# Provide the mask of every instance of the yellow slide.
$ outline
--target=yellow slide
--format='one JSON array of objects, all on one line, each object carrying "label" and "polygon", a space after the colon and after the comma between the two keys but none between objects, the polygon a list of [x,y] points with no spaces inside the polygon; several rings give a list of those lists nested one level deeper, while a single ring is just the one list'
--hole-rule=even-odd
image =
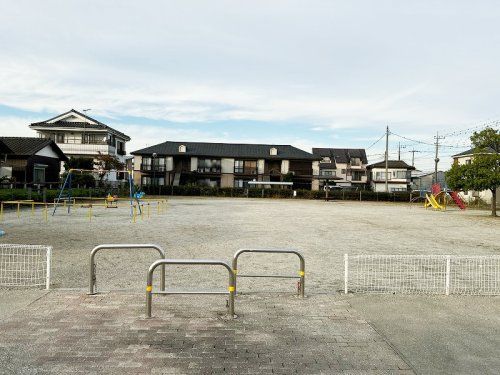
[{"label": "yellow slide", "polygon": [[437,202],[434,195],[432,194],[426,194],[426,198],[425,207],[426,209],[429,205],[431,206],[435,209],[444,210],[445,208]]}]

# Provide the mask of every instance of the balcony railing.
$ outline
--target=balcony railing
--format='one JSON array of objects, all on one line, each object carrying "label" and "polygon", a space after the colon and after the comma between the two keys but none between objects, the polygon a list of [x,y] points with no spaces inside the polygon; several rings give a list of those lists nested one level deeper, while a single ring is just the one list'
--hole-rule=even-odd
[{"label": "balcony railing", "polygon": [[105,144],[99,144],[63,143],[56,143],[63,152],[71,155],[72,154],[97,155],[99,152],[107,155],[111,154],[112,155],[116,154],[116,148],[112,146]]},{"label": "balcony railing", "polygon": [[258,174],[258,170],[255,168],[235,168],[234,171],[235,174],[241,174],[252,175],[256,175]]},{"label": "balcony railing", "polygon": [[309,176],[313,175],[313,170],[311,169],[295,169],[289,171],[295,175],[300,176]]},{"label": "balcony railing", "polygon": [[141,164],[140,168],[141,168],[142,171],[161,172],[165,172],[166,170],[166,166],[164,165],[157,165],[145,164]]},{"label": "balcony railing", "polygon": [[197,170],[198,173],[221,173],[221,168],[217,167],[198,167]]}]

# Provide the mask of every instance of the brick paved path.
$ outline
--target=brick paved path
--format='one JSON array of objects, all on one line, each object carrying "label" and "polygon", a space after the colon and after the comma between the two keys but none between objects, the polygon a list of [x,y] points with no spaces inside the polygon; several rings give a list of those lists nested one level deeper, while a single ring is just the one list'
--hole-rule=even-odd
[{"label": "brick paved path", "polygon": [[240,374],[275,373],[279,374],[384,373],[414,374],[409,367],[373,329],[352,310],[348,303],[332,295],[314,295],[302,300],[293,296],[272,294],[260,295],[243,295],[237,298],[236,309],[239,319],[229,319],[225,314],[225,298],[221,296],[169,296],[153,297],[153,319],[144,319],[144,295],[133,293],[115,293],[91,296],[76,292],[52,291],[0,325],[0,372],[10,374],[78,373],[87,374],[182,374],[187,373],[214,374],[223,373]]}]

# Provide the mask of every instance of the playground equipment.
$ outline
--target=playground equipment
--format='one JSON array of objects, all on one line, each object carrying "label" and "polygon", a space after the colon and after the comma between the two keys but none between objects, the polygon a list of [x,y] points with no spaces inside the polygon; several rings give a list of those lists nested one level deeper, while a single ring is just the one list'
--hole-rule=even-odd
[{"label": "playground equipment", "polygon": [[[91,251],[90,256],[90,267],[89,294],[91,295],[96,294],[96,266],[95,257],[97,252],[105,249],[109,250],[116,249],[153,249],[158,251],[162,259],[166,259],[166,254],[164,250],[159,246],[154,244],[103,244],[97,246]],[[165,266],[162,264],[160,284],[160,288],[163,292],[165,289]]]},{"label": "playground equipment", "polygon": [[[298,290],[300,297],[304,298],[305,284],[305,260],[302,254],[298,250],[290,249],[240,249],[234,254],[233,259],[232,265],[235,278],[235,294],[236,294],[237,277],[256,278],[270,278],[293,279],[299,279]],[[300,263],[299,276],[279,275],[268,275],[254,274],[244,275],[238,274],[238,260],[239,256],[244,253],[254,253],[285,254],[294,254],[299,257]]]},{"label": "playground equipment", "polygon": [[[81,173],[89,172],[90,173],[99,173],[99,174],[111,172],[106,170],[97,170],[75,169],[69,169],[68,173],[66,177],[63,185],[55,202],[54,209],[51,216],[54,216],[61,200],[69,202],[72,198],[72,178],[73,174],[78,172]],[[132,171],[128,170],[122,171],[116,171],[127,174],[128,177],[130,201],[130,215],[133,216],[133,188]],[[71,209],[71,205],[67,205],[68,215]],[[68,191],[66,195],[64,194],[65,190]],[[105,202],[106,206],[108,203],[106,200]]]},{"label": "playground equipment", "polygon": [[426,193],[426,199],[424,205],[425,209],[430,206],[435,209],[446,210],[448,197],[449,198],[454,201],[457,206],[463,211],[466,207],[465,202],[463,201],[458,193],[454,191],[441,190],[440,184],[433,184],[431,189],[431,193],[429,194]]},{"label": "playground equipment", "polygon": [[[149,268],[147,276],[146,299],[146,316],[151,319],[152,301],[152,294],[201,294],[218,295],[222,294],[229,295],[228,308],[230,317],[235,317],[234,305],[235,289],[235,276],[229,264],[223,261],[217,260],[171,259],[162,259],[153,263]],[[161,265],[200,265],[221,266],[227,269],[229,277],[228,287],[228,291],[165,291],[153,292],[153,274],[155,269]]]}]

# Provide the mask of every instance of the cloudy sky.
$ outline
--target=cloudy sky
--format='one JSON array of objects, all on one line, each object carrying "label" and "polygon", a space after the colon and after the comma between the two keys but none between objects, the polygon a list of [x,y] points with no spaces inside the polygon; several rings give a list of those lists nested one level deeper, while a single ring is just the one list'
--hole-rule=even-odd
[{"label": "cloudy sky", "polygon": [[463,151],[471,130],[500,119],[500,29],[498,25],[500,2],[493,1],[386,1],[382,0],[226,1],[51,1],[0,1],[0,135],[34,135],[27,125],[32,122],[44,120],[73,108],[79,110],[91,108],[89,115],[130,135],[129,151],[166,140],[247,142],[292,144],[309,151],[313,147],[365,147],[371,163],[382,159],[384,139],[374,144],[390,126],[390,158],[397,158],[398,141],[402,148],[401,159],[411,162],[411,150],[415,150],[415,165],[426,171],[433,168],[433,138],[437,132],[448,135],[442,142],[440,167],[446,169],[450,162],[449,155]]}]

